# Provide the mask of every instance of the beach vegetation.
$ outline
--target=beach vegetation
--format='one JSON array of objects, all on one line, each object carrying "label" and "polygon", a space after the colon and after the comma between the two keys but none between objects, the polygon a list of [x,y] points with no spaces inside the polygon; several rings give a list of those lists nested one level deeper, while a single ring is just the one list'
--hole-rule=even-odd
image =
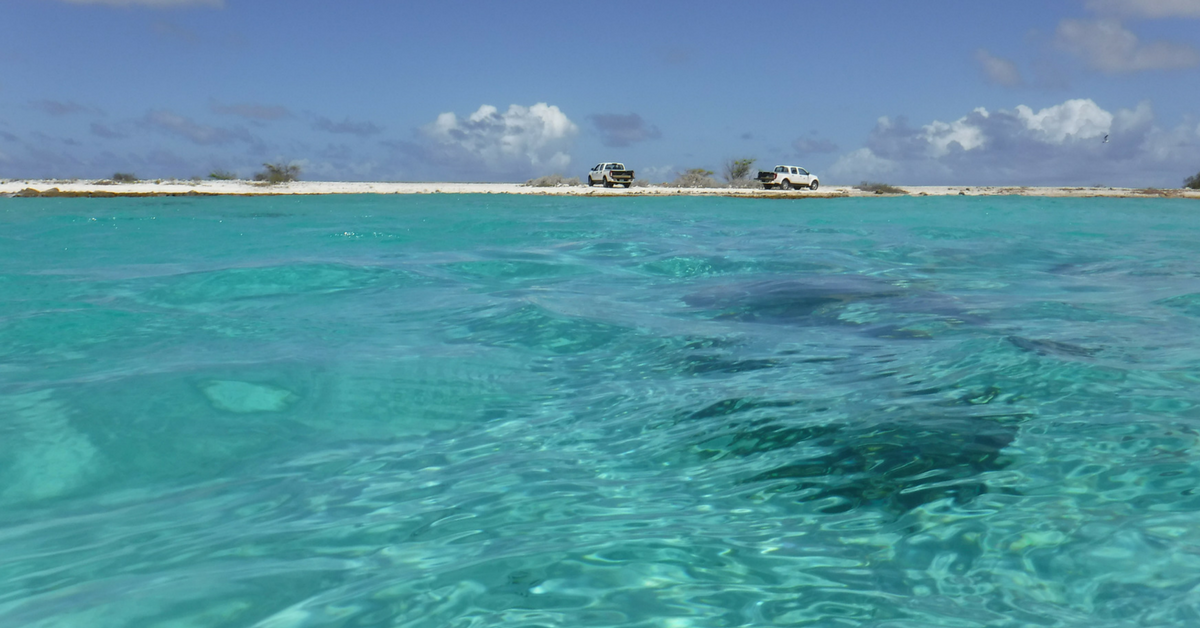
[{"label": "beach vegetation", "polygon": [[208,177],[213,180],[235,180],[238,178],[236,174],[228,171],[218,169],[209,173]]},{"label": "beach vegetation", "polygon": [[668,185],[672,187],[687,188],[706,188],[719,187],[719,183],[711,177],[715,172],[701,168],[692,168],[679,173],[676,179]]},{"label": "beach vegetation", "polygon": [[577,177],[566,178],[560,174],[556,173],[554,174],[540,177],[528,180],[525,185],[531,187],[574,187],[582,185],[580,179]]},{"label": "beach vegetation", "polygon": [[756,161],[756,158],[747,158],[743,159],[730,159],[725,161],[722,168],[723,172],[722,175],[726,182],[733,183],[749,179],[753,166]]},{"label": "beach vegetation", "polygon": [[854,187],[859,190],[876,194],[909,194],[906,190],[887,184],[888,183],[864,181]]},{"label": "beach vegetation", "polygon": [[1187,178],[1184,182],[1184,187],[1189,189],[1193,189],[1200,190],[1200,173]]},{"label": "beach vegetation", "polygon": [[137,182],[138,178],[132,173],[118,172],[111,177],[112,181],[119,183],[130,183]]},{"label": "beach vegetation", "polygon": [[299,165],[294,163],[284,164],[263,163],[264,170],[254,175],[254,180],[274,185],[275,184],[298,181],[301,170]]}]

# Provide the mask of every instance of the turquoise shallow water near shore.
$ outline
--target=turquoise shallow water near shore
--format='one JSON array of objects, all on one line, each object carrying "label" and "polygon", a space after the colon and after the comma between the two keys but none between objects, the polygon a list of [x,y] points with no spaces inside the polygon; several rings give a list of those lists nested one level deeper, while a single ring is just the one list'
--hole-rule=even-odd
[{"label": "turquoise shallow water near shore", "polygon": [[695,198],[617,199],[427,195],[390,198],[0,199],[0,626],[471,626],[1175,626],[1200,624],[1200,207],[1192,201],[1016,198],[839,199],[794,202]]}]

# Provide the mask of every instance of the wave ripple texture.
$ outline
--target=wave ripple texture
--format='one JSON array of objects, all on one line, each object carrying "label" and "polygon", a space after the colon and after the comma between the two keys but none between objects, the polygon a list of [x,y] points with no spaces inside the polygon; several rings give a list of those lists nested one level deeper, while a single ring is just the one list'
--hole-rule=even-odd
[{"label": "wave ripple texture", "polygon": [[1200,206],[1170,199],[909,198],[782,201],[706,198],[574,198],[431,195],[244,199],[0,199],[0,625],[37,627],[629,627],[800,626],[1111,627],[1200,626]]}]

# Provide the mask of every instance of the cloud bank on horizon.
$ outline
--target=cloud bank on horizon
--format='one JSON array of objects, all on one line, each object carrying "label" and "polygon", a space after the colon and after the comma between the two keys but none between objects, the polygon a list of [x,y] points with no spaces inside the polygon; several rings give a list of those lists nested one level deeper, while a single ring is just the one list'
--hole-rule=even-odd
[{"label": "cloud bank on horizon", "polygon": [[[984,15],[992,7],[972,5],[973,24],[946,24],[968,36],[914,38],[902,28],[862,34],[863,25],[839,7],[821,7],[821,30],[802,40],[764,36],[756,21],[741,36],[737,16],[697,18],[751,52],[745,58],[708,56],[691,33],[647,16],[647,31],[603,47],[590,41],[626,36],[588,20],[586,11],[565,9],[540,23],[532,10],[521,18],[465,16],[450,26],[436,5],[332,10],[317,0],[296,0],[285,28],[269,6],[220,0],[13,0],[15,17],[28,27],[0,46],[0,64],[17,71],[0,80],[0,178],[101,177],[123,170],[156,177],[188,177],[221,168],[249,177],[265,161],[298,161],[308,178],[406,180],[520,180],[554,172],[576,176],[597,160],[620,159],[653,178],[672,179],[677,165],[717,170],[725,159],[758,156],[760,165],[801,162],[832,184],[874,179],[900,184],[1176,186],[1200,164],[1200,0],[1089,0],[995,8],[1001,22]],[[801,65],[794,76],[759,75],[755,67],[785,51],[830,61]],[[911,11],[878,1],[881,21],[909,19]],[[57,24],[78,37],[56,38],[43,24]],[[171,20],[186,14],[188,37],[173,36],[184,28]],[[621,70],[614,75],[596,72],[608,63]],[[78,77],[67,83],[46,78],[67,74]],[[929,23],[918,11],[913,23]]]},{"label": "cloud bank on horizon", "polygon": [[830,178],[843,179],[902,180],[915,185],[958,183],[968,176],[977,185],[1054,185],[1065,179],[1077,182],[1107,183],[1127,179],[1130,172],[1170,168],[1179,163],[1200,163],[1200,125],[1159,128],[1149,102],[1111,114],[1089,99],[1075,99],[1036,111],[1021,104],[1011,110],[990,111],[981,107],[952,122],[934,121],[916,128],[903,119],[879,118],[868,139],[867,145],[840,157],[830,169]]}]

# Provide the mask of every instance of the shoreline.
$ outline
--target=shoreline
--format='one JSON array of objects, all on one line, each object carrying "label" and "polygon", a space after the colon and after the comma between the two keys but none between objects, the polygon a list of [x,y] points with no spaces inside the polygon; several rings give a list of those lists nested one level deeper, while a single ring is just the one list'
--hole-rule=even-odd
[{"label": "shoreline", "polygon": [[[905,196],[900,194],[877,194],[846,186],[823,187],[816,191],[804,190],[783,191],[748,188],[685,188],[650,186],[629,188],[553,187],[536,187],[513,183],[453,183],[329,182],[307,181],[271,185],[248,181],[156,181],[117,183],[101,180],[0,180],[0,197],[93,197],[249,196],[367,194],[498,194],[601,197],[646,196],[697,196],[786,199]],[[908,196],[1021,196],[1067,198],[1181,198],[1200,199],[1200,190],[1169,188],[1164,189],[1150,188],[983,186],[897,186],[905,190]]]}]

